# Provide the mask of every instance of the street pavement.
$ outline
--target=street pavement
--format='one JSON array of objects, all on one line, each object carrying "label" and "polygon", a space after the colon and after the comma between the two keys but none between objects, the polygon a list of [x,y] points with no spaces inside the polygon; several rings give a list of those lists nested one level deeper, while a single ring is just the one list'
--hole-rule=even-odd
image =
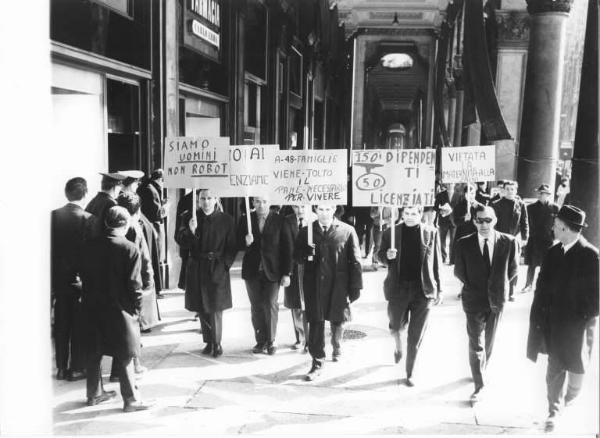
[{"label": "street pavement", "polygon": [[[224,313],[223,356],[216,359],[200,354],[204,345],[193,314],[184,309],[183,291],[169,290],[159,302],[162,318],[160,325],[143,337],[142,363],[150,370],[138,381],[144,401],[154,404],[150,410],[123,414],[121,397],[93,407],[85,406],[85,382],[54,381],[54,435],[83,435],[250,434],[288,435],[365,434],[509,434],[528,435],[543,434],[546,411],[545,382],[546,355],[535,364],[525,358],[529,311],[533,294],[518,294],[516,302],[507,304],[498,330],[492,358],[488,366],[488,384],[484,399],[474,406],[468,401],[473,389],[469,368],[465,317],[458,297],[459,287],[449,266],[442,266],[445,301],[431,310],[428,330],[421,346],[414,375],[415,387],[404,386],[404,359],[396,366],[393,359],[394,343],[388,332],[386,306],[382,290],[386,269],[365,270],[363,295],[352,306],[353,320],[347,326],[341,362],[331,362],[331,347],[327,339],[327,359],[320,378],[312,383],[303,380],[311,365],[310,355],[289,348],[295,342],[290,312],[280,304],[277,353],[273,356],[250,353],[254,344],[249,302],[240,273],[239,259],[232,269],[233,308]],[[554,433],[560,435],[598,435],[598,351],[597,347],[579,401],[561,416]],[[111,358],[103,358],[104,388],[119,391],[118,383],[108,383]],[[518,291],[522,286],[526,273],[522,265]]]}]

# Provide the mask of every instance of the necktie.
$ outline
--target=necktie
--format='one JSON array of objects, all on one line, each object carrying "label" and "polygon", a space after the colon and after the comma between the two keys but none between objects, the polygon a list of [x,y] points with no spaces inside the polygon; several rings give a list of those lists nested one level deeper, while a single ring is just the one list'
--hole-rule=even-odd
[{"label": "necktie", "polygon": [[327,226],[323,226],[323,234],[325,235],[327,232],[328,227]]},{"label": "necktie", "polygon": [[488,239],[484,239],[483,252],[484,263],[485,263],[488,272],[488,274],[491,269],[490,255],[489,250],[488,243]]},{"label": "necktie", "polygon": [[262,233],[266,221],[265,217],[261,216],[258,219],[259,231]]},{"label": "necktie", "polygon": [[303,221],[302,217],[301,219],[300,217],[298,223],[299,228],[302,228],[304,226]]}]

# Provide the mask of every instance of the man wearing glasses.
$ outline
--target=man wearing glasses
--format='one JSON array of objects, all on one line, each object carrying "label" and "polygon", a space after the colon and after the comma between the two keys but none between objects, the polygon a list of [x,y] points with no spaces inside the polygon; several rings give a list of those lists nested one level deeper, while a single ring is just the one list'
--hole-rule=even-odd
[{"label": "man wearing glasses", "polygon": [[491,355],[497,326],[501,316],[504,304],[508,297],[511,280],[517,275],[518,255],[517,244],[514,237],[494,230],[497,220],[494,209],[488,206],[478,205],[475,210],[475,225],[478,231],[458,240],[456,246],[454,275],[463,283],[462,292],[462,304],[466,315],[469,344],[469,360],[475,389],[470,399],[473,404],[480,401],[485,384],[484,379],[485,369]]}]

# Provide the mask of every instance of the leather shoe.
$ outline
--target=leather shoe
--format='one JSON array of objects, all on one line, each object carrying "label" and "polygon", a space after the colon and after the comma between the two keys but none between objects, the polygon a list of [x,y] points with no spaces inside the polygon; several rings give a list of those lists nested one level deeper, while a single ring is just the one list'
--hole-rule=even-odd
[{"label": "leather shoe", "polygon": [[547,432],[553,432],[555,428],[556,424],[557,414],[553,413],[548,416],[548,417],[545,422],[544,431]]},{"label": "leather shoe", "polygon": [[213,350],[213,344],[209,342],[209,344],[208,342],[204,348],[201,353],[207,355],[208,355],[212,354]]},{"label": "leather shoe", "polygon": [[212,356],[216,358],[222,355],[223,354],[223,350],[221,344],[215,344],[213,349]]},{"label": "leather shoe", "polygon": [[266,348],[264,344],[257,343],[252,349],[252,353],[257,354],[264,353],[266,352]]},{"label": "leather shoe", "polygon": [[119,376],[117,376],[111,375],[109,378],[109,382],[119,382]]},{"label": "leather shoe", "polygon": [[144,410],[148,410],[151,406],[147,404],[145,404],[140,401],[133,401],[129,402],[125,402],[123,409],[124,412],[128,413],[140,411]]},{"label": "leather shoe", "polygon": [[394,361],[396,364],[399,363],[402,357],[402,351],[399,351],[395,350],[394,353]]},{"label": "leather shoe", "polygon": [[415,385],[415,384],[411,376],[407,376],[405,380],[405,383],[407,387],[414,387]]},{"label": "leather shoe", "polygon": [[313,364],[309,372],[306,374],[305,379],[307,381],[313,381],[320,375],[321,371],[321,366],[319,366],[313,363]]},{"label": "leather shoe", "polygon": [[516,301],[515,300],[514,296],[509,296],[508,301],[512,302]]},{"label": "leather shoe", "polygon": [[65,369],[58,369],[57,373],[56,374],[56,380],[65,380],[67,377],[67,370]]},{"label": "leather shoe", "polygon": [[474,392],[471,394],[470,399],[471,402],[474,403],[480,402],[482,399],[483,387],[478,387],[480,388],[476,388]]},{"label": "leather shoe", "polygon": [[277,347],[275,345],[271,344],[267,346],[266,351],[268,355],[274,355],[276,353],[277,349]]},{"label": "leather shoe", "polygon": [[94,406],[98,404],[112,399],[116,397],[116,391],[103,391],[101,395],[90,398],[87,399],[87,405],[90,406]]},{"label": "leather shoe", "polygon": [[70,381],[76,381],[81,380],[86,378],[86,374],[85,371],[83,371],[73,370],[68,373],[67,380]]},{"label": "leather shoe", "polygon": [[293,344],[292,344],[290,348],[293,350],[297,350],[301,348],[302,344],[300,341],[297,341]]}]

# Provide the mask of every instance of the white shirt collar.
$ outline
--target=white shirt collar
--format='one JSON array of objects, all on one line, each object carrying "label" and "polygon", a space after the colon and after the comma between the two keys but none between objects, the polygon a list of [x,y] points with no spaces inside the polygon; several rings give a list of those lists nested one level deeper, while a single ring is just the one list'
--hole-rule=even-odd
[{"label": "white shirt collar", "polygon": [[578,240],[578,238],[577,238],[571,242],[567,244],[563,244],[563,248],[564,252],[565,253],[571,249]]},{"label": "white shirt collar", "polygon": [[489,255],[490,257],[490,263],[492,262],[493,258],[495,244],[496,238],[496,234],[493,230],[487,238],[482,236],[478,233],[477,234],[479,246],[479,248],[482,254],[483,254],[483,250],[485,241],[487,239]]}]

